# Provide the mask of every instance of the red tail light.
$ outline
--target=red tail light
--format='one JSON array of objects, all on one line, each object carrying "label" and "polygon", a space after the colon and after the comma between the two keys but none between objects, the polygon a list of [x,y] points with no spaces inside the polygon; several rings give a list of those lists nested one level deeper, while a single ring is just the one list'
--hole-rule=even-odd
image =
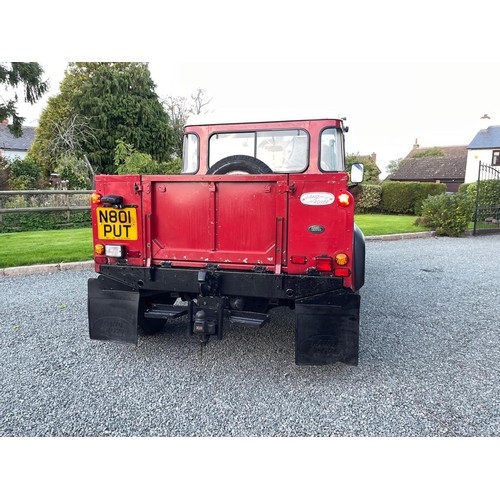
[{"label": "red tail light", "polygon": [[305,256],[291,256],[290,259],[291,263],[294,264],[306,264],[307,262],[307,257]]},{"label": "red tail light", "polygon": [[318,271],[325,272],[331,272],[333,268],[332,259],[331,257],[327,256],[324,256],[320,257],[316,257],[316,268]]},{"label": "red tail light", "polygon": [[340,277],[348,277],[350,274],[350,270],[347,268],[336,268],[334,274],[335,276]]}]

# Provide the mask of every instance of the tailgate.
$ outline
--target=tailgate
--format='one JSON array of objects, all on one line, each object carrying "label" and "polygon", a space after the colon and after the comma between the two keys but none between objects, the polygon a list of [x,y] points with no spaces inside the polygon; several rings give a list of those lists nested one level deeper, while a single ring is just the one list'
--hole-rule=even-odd
[{"label": "tailgate", "polygon": [[153,262],[170,261],[174,265],[214,262],[222,267],[238,269],[257,266],[280,267],[286,260],[286,249],[283,244],[285,232],[287,204],[287,184],[285,175],[225,175],[221,176],[176,176],[152,181],[150,190],[151,202],[151,255]]}]

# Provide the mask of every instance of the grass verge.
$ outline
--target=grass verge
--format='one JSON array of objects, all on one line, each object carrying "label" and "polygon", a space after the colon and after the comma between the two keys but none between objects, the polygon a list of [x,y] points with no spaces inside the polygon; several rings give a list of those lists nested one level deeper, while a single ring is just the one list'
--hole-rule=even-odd
[{"label": "grass verge", "polygon": [[73,262],[91,260],[93,256],[92,241],[92,228],[79,228],[75,229],[6,233],[0,234],[0,268],[50,263]]},{"label": "grass verge", "polygon": [[416,216],[398,215],[372,214],[359,214],[355,216],[355,222],[363,232],[365,236],[372,236],[390,234],[421,232],[429,231],[431,229],[424,227],[415,225]]}]

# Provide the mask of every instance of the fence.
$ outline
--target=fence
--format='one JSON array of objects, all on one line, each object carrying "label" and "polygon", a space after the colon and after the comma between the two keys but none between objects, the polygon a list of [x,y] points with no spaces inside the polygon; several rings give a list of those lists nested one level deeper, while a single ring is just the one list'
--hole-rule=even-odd
[{"label": "fence", "polygon": [[476,191],[475,209],[474,216],[474,227],[473,234],[476,235],[478,230],[478,224],[483,222],[499,224],[500,216],[500,169],[493,167],[494,166],[479,163],[478,177]]},{"label": "fence", "polygon": [[[18,191],[0,191],[0,229],[5,229],[5,219],[12,219],[9,214],[30,214],[48,212],[53,213],[57,212],[62,215],[66,214],[66,224],[70,223],[72,213],[89,211],[90,207],[90,194],[94,191],[86,190],[20,190]],[[58,224],[54,225],[64,225],[64,223]]]}]

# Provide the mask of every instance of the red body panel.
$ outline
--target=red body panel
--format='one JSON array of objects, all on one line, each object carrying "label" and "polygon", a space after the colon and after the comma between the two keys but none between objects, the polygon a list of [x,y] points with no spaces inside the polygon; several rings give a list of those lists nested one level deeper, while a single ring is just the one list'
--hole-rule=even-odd
[{"label": "red body panel", "polygon": [[[138,227],[138,240],[121,242],[98,239],[95,205],[92,209],[94,244],[123,244],[126,249],[125,259],[127,264],[139,266],[159,265],[166,262],[175,267],[204,267],[212,262],[222,269],[254,269],[257,265],[275,273],[306,274],[316,265],[316,257],[329,256],[335,264],[335,254],[345,253],[350,261],[341,268],[349,269],[343,283],[352,289],[354,200],[347,190],[348,175],[344,172],[320,172],[318,165],[319,137],[324,127],[341,126],[341,122],[332,120],[286,122],[286,127],[304,129],[310,136],[308,172],[297,174],[248,175],[203,175],[207,169],[207,146],[210,135],[217,132],[283,128],[283,124],[273,123],[227,124],[223,125],[186,127],[186,132],[198,134],[200,141],[200,169],[196,175],[165,176],[96,176],[96,191],[102,195],[118,195],[123,197],[123,205],[137,205]],[[347,193],[350,201],[348,207],[338,204],[338,195]],[[107,263],[113,263],[115,259],[107,258]]]},{"label": "red body panel", "polygon": [[[145,266],[145,256],[144,225],[141,203],[141,192],[135,190],[134,185],[141,189],[141,177],[138,175],[125,175],[121,176],[109,175],[100,175],[96,177],[96,186],[95,191],[102,196],[113,194],[123,196],[123,205],[132,205],[137,207],[137,228],[138,240],[122,242],[123,241],[100,239],[98,237],[98,221],[96,215],[97,204],[91,203],[91,214],[94,244],[101,243],[105,245],[110,244],[125,244],[127,261],[131,265]],[[127,255],[130,251],[134,255],[140,255],[137,257],[131,257]],[[96,263],[96,271],[99,271],[99,265]],[[115,261],[110,258],[109,261]]]},{"label": "red body panel", "polygon": [[152,224],[151,235],[153,264],[160,261],[185,262],[205,262],[239,264],[248,266],[265,265],[275,267],[277,256],[277,241],[283,239],[283,226],[278,235],[278,228],[286,216],[286,191],[279,195],[278,184],[286,184],[286,176],[273,175],[269,176],[243,176],[226,176],[181,176],[152,180]]}]

